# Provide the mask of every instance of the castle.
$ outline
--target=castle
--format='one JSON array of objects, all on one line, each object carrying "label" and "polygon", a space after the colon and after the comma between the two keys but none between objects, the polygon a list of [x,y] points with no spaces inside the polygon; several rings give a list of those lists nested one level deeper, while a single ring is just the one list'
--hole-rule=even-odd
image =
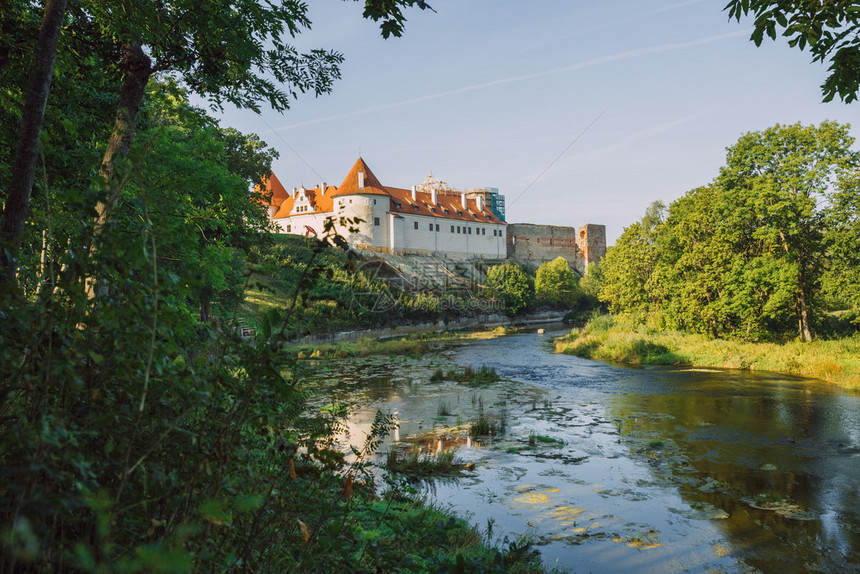
[{"label": "castle", "polygon": [[[322,235],[326,219],[334,221],[334,230],[355,249],[394,255],[421,255],[463,260],[477,259],[530,261],[538,263],[561,256],[582,274],[589,262],[601,260],[605,253],[605,227],[589,223],[578,230],[569,227],[526,224],[508,224],[505,220],[505,198],[494,188],[482,188],[458,191],[432,176],[410,189],[382,185],[363,159],[359,158],[339,186],[329,186],[324,182],[313,188],[298,187],[288,192],[273,173],[260,189],[269,196],[269,216],[279,232],[306,235]],[[358,223],[348,224],[344,219],[359,219]]]}]

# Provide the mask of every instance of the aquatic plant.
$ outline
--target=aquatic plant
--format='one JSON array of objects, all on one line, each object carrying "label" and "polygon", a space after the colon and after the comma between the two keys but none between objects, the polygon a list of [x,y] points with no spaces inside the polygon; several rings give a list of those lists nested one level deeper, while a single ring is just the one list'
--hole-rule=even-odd
[{"label": "aquatic plant", "polygon": [[447,400],[443,399],[439,401],[437,409],[437,415],[440,417],[450,416],[453,414]]},{"label": "aquatic plant", "polygon": [[404,453],[394,444],[386,454],[385,467],[389,471],[412,478],[419,478],[435,476],[453,476],[461,473],[463,466],[454,463],[455,449],[444,449],[432,454],[427,454],[422,451],[421,447],[417,446],[412,447]]}]

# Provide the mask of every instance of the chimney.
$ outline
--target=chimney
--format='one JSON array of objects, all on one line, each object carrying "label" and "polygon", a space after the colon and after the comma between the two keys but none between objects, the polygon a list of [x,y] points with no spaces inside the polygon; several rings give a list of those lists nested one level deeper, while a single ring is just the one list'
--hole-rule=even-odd
[{"label": "chimney", "polygon": [[320,185],[321,196],[322,195],[324,195],[326,191],[326,182],[322,182]]},{"label": "chimney", "polygon": [[417,191],[416,186],[413,185],[411,189],[411,195],[412,201],[417,203]]},{"label": "chimney", "polygon": [[438,205],[438,192],[436,188],[431,188],[431,201],[433,205]]},{"label": "chimney", "polygon": [[297,193],[297,188],[295,187],[293,187],[292,192],[292,196],[295,197]]},{"label": "chimney", "polygon": [[358,189],[364,189],[365,185],[364,179],[365,177],[365,172],[359,170],[358,175]]},{"label": "chimney", "polygon": [[467,199],[466,194],[465,192],[461,192],[461,204],[464,211],[467,210]]},{"label": "chimney", "polygon": [[477,211],[479,212],[483,212],[484,210],[483,200],[484,200],[483,196],[479,195],[477,196],[476,197],[476,201]]}]

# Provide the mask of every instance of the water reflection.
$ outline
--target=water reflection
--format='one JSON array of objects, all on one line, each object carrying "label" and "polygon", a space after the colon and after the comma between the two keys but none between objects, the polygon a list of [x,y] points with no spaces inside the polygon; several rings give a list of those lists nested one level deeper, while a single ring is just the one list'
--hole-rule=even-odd
[{"label": "water reflection", "polygon": [[[476,463],[474,473],[458,481],[438,481],[424,487],[438,501],[470,515],[479,526],[492,522],[495,534],[533,537],[540,545],[545,561],[580,571],[607,572],[726,571],[855,571],[860,564],[860,398],[789,378],[739,373],[620,368],[547,352],[547,336],[526,334],[444,348],[420,359],[371,358],[349,363],[325,364],[327,371],[318,377],[326,397],[350,404],[353,442],[361,442],[378,407],[396,414],[401,422],[396,439],[420,444],[430,451],[458,443],[460,460]],[[507,381],[483,390],[448,382],[429,383],[434,368],[454,365],[493,366]],[[507,433],[486,443],[469,442],[467,429],[479,410],[507,414]]]}]

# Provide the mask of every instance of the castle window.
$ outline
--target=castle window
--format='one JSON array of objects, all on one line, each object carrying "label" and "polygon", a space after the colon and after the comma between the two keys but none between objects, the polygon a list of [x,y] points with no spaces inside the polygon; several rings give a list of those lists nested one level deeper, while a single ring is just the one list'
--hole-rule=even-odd
[{"label": "castle window", "polygon": [[430,223],[429,225],[429,229],[432,233],[433,229],[433,223]]},{"label": "castle window", "polygon": [[375,217],[374,220],[374,224],[375,226],[379,226],[380,224],[380,219],[377,217]]},{"label": "castle window", "polygon": [[418,228],[418,223],[416,220],[414,223],[414,229],[417,230]]},{"label": "castle window", "polygon": [[286,228],[286,230],[288,233],[291,232],[291,226],[289,223]]},{"label": "castle window", "polygon": [[377,200],[375,198],[373,201],[374,206],[375,205],[377,204]]},{"label": "castle window", "polygon": [[437,224],[435,226],[435,231],[438,232],[440,231],[440,226],[441,225]]},{"label": "castle window", "polygon": [[455,226],[453,225],[451,225],[451,233],[454,233],[455,231]]},{"label": "castle window", "polygon": [[459,226],[457,226],[457,233],[461,233],[461,227]]},{"label": "castle window", "polygon": [[486,228],[482,228],[481,231],[482,231],[482,235],[486,235]]},{"label": "castle window", "polygon": [[472,234],[472,228],[468,228],[468,234]]},{"label": "castle window", "polygon": [[413,210],[415,211],[419,211],[419,207],[416,203],[415,205],[412,205]]}]

